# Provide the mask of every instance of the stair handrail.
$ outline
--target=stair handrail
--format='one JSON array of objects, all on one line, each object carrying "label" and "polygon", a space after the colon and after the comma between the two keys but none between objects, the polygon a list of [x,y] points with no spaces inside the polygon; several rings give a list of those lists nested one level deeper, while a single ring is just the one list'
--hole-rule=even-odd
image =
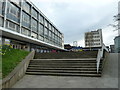
[{"label": "stair handrail", "polygon": [[103,57],[103,54],[104,50],[108,52],[109,52],[109,51],[104,44],[103,44],[101,49],[98,50],[97,59],[96,58],[97,64],[97,74],[99,72],[100,62],[100,61]]}]

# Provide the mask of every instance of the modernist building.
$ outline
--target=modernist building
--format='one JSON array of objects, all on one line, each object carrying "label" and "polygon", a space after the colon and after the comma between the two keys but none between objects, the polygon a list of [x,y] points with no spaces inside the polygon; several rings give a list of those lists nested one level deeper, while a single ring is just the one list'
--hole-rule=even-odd
[{"label": "modernist building", "polygon": [[64,37],[63,35],[49,19],[30,1],[28,0],[4,0],[4,3],[3,0],[0,0],[0,29],[2,32],[2,38],[3,43],[6,41],[10,41],[10,44],[12,44],[13,48],[19,48],[27,50],[31,50],[34,49],[39,52],[48,52],[54,49],[57,50],[64,50]]},{"label": "modernist building", "polygon": [[102,34],[102,29],[98,29],[97,31],[86,32],[85,35],[85,47],[101,47],[103,43]]}]

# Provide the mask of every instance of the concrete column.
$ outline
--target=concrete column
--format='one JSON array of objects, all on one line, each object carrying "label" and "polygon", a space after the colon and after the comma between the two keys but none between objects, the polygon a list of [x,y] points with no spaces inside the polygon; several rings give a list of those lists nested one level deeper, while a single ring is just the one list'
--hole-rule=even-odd
[{"label": "concrete column", "polygon": [[2,45],[6,44],[5,43],[5,38],[2,38]]}]

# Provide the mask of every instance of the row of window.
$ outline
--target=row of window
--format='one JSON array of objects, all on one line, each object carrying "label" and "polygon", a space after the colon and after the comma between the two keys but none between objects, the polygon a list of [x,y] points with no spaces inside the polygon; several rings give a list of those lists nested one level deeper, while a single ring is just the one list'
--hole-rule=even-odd
[{"label": "row of window", "polygon": [[[22,13],[23,14],[20,14],[20,7],[19,7],[16,5],[8,1],[7,4],[7,16],[6,14],[7,19],[6,24],[6,28],[7,28],[16,32],[19,32],[20,28],[20,26],[19,25],[21,16],[20,15],[22,15],[22,21],[21,23],[23,28],[21,28],[21,33],[25,35],[30,36],[30,34],[33,38],[37,38],[43,41],[44,39],[44,42],[46,37],[46,41],[49,40],[47,41],[54,39],[55,41],[62,42],[62,35],[50,22],[49,24],[49,20],[48,22],[46,18],[45,20],[43,16],[39,14],[39,15],[38,17],[38,13],[34,8],[33,6],[32,10],[30,5],[31,4],[29,4],[25,2],[22,3],[22,10],[23,8]],[[1,11],[3,11],[3,4],[0,0],[0,14],[2,13]],[[3,18],[0,18],[0,26],[3,26]],[[14,3],[19,4],[21,4],[21,3],[18,3],[17,0],[14,0]],[[39,18],[40,22],[38,23],[39,22],[35,19]],[[30,14],[30,12],[33,16],[32,18]]]},{"label": "row of window", "polygon": [[92,34],[97,35],[100,33],[96,31],[93,31]]},{"label": "row of window", "polygon": [[[22,25],[28,28],[31,28],[33,31],[38,32],[38,21],[37,20],[32,18],[32,19],[31,21],[31,16],[26,13],[23,11],[22,14]],[[19,23],[19,22],[20,18],[19,20],[20,16],[20,9],[14,5],[12,3],[8,2],[7,14],[7,18],[11,19],[18,23]],[[56,29],[45,19],[45,27],[53,32],[60,37],[62,37],[61,33]],[[40,21],[43,22],[44,20],[42,16],[40,16]],[[44,29],[43,28],[42,23],[40,26],[40,30]],[[34,13],[35,15],[35,10]],[[41,30],[40,32],[42,32]]]},{"label": "row of window", "polygon": [[100,43],[86,43],[86,46],[89,46],[100,45]]},{"label": "row of window", "polygon": [[100,38],[100,36],[87,36],[84,38],[88,39],[93,38],[91,39],[96,38]]},{"label": "row of window", "polygon": [[[45,19],[44,21],[44,17],[41,15],[39,14],[38,16],[38,12],[33,8],[32,8],[31,12],[33,16],[37,19],[39,18],[40,21],[43,25],[45,22],[45,26],[48,28],[50,29],[48,30],[52,30],[54,32],[55,31],[57,35],[57,30]],[[24,2],[23,1],[22,6],[25,11],[26,12],[30,14],[30,4],[27,3],[29,2]],[[28,17],[27,15],[26,17]]]},{"label": "row of window", "polygon": [[[43,41],[44,39],[44,41],[49,43],[52,42],[51,44],[54,44],[54,42],[58,44],[55,45],[61,45],[61,41],[62,42],[60,38],[56,36],[52,38],[44,38],[44,37],[40,35],[38,36],[39,35],[35,33],[28,30],[29,29],[22,28],[21,31],[21,33],[25,35],[30,36],[33,38],[38,39]],[[19,26],[16,24],[12,22],[8,21],[6,23],[6,28],[7,28],[13,31],[18,32],[19,32]]]},{"label": "row of window", "polygon": [[101,39],[92,40],[94,39],[89,40],[91,39],[88,39],[84,41],[87,42],[99,42],[100,40]]}]

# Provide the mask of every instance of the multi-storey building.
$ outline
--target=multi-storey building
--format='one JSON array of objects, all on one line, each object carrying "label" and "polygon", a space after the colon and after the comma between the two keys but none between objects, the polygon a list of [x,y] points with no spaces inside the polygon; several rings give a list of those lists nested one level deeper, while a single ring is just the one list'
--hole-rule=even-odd
[{"label": "multi-storey building", "polygon": [[63,35],[49,19],[30,1],[28,0],[0,0],[0,29],[2,32],[2,39],[3,43],[8,40],[13,47],[14,48],[18,48],[27,50],[31,51],[30,50],[34,49],[39,52],[48,52],[54,49],[59,50],[64,50],[64,37]]},{"label": "multi-storey building", "polygon": [[102,34],[102,29],[98,29],[97,31],[86,32],[85,35],[85,47],[101,47],[103,43]]},{"label": "multi-storey building", "polygon": [[118,13],[117,17],[118,25],[118,37],[117,35],[114,39],[115,48],[114,46],[115,50],[115,53],[120,53],[120,0],[118,3]]}]

